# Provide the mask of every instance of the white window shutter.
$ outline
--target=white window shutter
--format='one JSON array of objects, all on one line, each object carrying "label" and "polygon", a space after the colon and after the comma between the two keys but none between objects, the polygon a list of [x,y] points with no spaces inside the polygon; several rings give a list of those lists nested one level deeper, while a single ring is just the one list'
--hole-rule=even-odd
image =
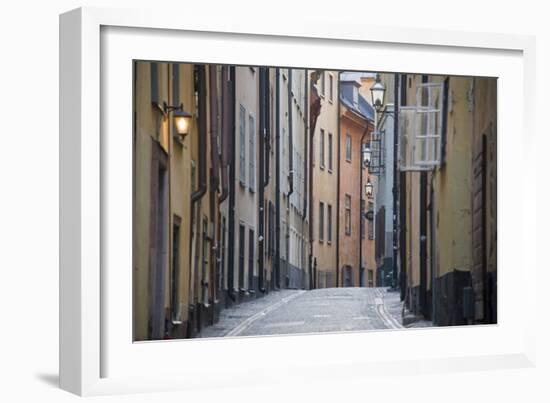
[{"label": "white window shutter", "polygon": [[412,165],[421,168],[432,168],[441,164],[441,155],[442,111],[443,88],[444,83],[425,83],[417,85],[416,100],[416,113],[412,160]]}]

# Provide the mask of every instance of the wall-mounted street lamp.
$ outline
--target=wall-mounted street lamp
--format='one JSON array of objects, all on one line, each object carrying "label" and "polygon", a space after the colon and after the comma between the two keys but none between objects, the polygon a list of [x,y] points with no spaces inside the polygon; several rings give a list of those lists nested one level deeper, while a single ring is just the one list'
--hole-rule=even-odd
[{"label": "wall-mounted street lamp", "polygon": [[371,163],[372,157],[372,150],[369,145],[365,144],[363,147],[362,153],[363,155],[363,164],[365,167],[369,167]]},{"label": "wall-mounted street lamp", "polygon": [[175,106],[167,105],[165,102],[163,105],[163,113],[165,117],[169,117],[168,116],[171,111],[173,114],[174,122],[177,133],[182,140],[189,134],[189,130],[191,122],[193,115],[185,110],[182,102],[179,106]]},{"label": "wall-mounted street lamp", "polygon": [[386,89],[384,85],[380,80],[380,75],[381,74],[377,73],[375,81],[373,85],[370,90],[371,91],[372,103],[376,111],[380,112],[384,106],[385,95]]},{"label": "wall-mounted street lamp", "polygon": [[374,214],[373,210],[369,210],[369,211],[363,213],[365,219],[369,221],[373,221],[374,219]]},{"label": "wall-mounted street lamp", "polygon": [[374,186],[373,185],[370,180],[370,177],[369,177],[365,186],[365,193],[368,198],[372,197],[373,191]]}]

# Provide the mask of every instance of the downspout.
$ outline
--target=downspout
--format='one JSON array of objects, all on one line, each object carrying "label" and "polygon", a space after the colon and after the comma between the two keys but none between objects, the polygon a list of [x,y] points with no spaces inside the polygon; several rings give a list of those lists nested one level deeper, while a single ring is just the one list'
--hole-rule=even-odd
[{"label": "downspout", "polygon": [[281,220],[280,213],[280,71],[278,67],[274,70],[276,75],[275,82],[276,91],[275,94],[275,116],[276,122],[275,126],[276,144],[276,157],[275,164],[276,162],[275,177],[276,182],[275,185],[275,212],[276,216],[275,231],[275,275],[276,287],[281,289],[280,278],[280,218]]},{"label": "downspout", "polygon": [[[313,221],[314,223],[313,214],[313,168],[310,166],[313,159],[314,148],[314,144],[313,142],[317,119],[320,114],[320,110],[321,108],[319,95],[313,86],[314,82],[311,80],[306,88],[309,88],[309,96],[306,97],[308,98],[306,118],[309,123],[309,165],[309,172],[306,171],[306,177],[308,177],[309,185],[309,253],[310,274],[313,276],[313,288],[317,287],[316,283],[317,279],[314,272],[313,257]],[[313,102],[313,94],[315,94],[316,98],[315,102]],[[311,79],[308,74],[308,79]],[[312,74],[316,73],[315,70]]]},{"label": "downspout", "polygon": [[[311,142],[310,143],[308,136],[309,130],[308,110],[309,112],[309,99],[307,95],[308,93],[308,77],[307,70],[305,70],[304,91],[304,150],[309,150]],[[304,186],[303,210],[302,215],[302,219],[305,220],[308,207],[308,186]],[[311,155],[311,148],[308,156],[307,151],[304,156],[304,178],[308,178],[308,160]]]},{"label": "downspout", "polygon": [[235,179],[236,171],[235,162],[236,158],[235,143],[235,112],[236,101],[235,66],[229,68],[229,80],[227,84],[229,106],[228,109],[228,134],[230,134],[228,138],[228,146],[230,151],[229,172],[229,191],[228,226],[228,241],[232,243],[228,250],[228,295],[233,302],[237,301],[234,292],[234,265],[235,225]]},{"label": "downspout", "polygon": [[222,117],[221,156],[221,184],[222,190],[219,199],[220,204],[225,201],[229,194],[228,177],[228,161],[229,157],[230,121],[231,108],[227,106],[230,105],[230,92],[228,80],[229,80],[228,73],[228,66],[222,66],[222,75],[221,79],[222,83],[222,109],[221,113]]},{"label": "downspout", "polygon": [[218,133],[218,101],[217,78],[217,65],[209,65],[209,81],[210,125],[211,172],[210,179],[210,220],[213,227],[213,231],[209,231],[212,235],[211,243],[210,273],[209,280],[205,282],[204,287],[213,291],[210,296],[212,301],[217,300],[216,291],[216,276],[219,257],[219,247],[218,243],[219,237],[218,233],[219,229],[219,209],[216,204],[219,182],[219,156],[217,135]]},{"label": "downspout", "polygon": [[361,278],[362,261],[363,243],[363,237],[367,238],[366,235],[363,220],[363,206],[366,206],[366,199],[363,204],[363,156],[363,146],[364,140],[368,132],[369,127],[369,123],[367,119],[366,123],[366,127],[363,133],[360,141],[359,158],[359,168],[360,180],[359,197],[360,201],[359,210],[359,228],[360,226],[359,235],[359,255],[358,278],[358,283],[360,286]]},{"label": "downspout", "polygon": [[290,204],[290,197],[293,192],[293,174],[294,176],[293,167],[293,138],[292,99],[292,69],[288,68],[288,126],[289,148],[289,175],[288,179],[289,183],[289,190],[287,195],[288,199],[288,203]]},{"label": "downspout", "polygon": [[263,98],[264,106],[263,112],[264,130],[263,134],[264,138],[264,171],[263,186],[264,188],[268,186],[270,179],[269,173],[270,161],[270,143],[271,137],[270,114],[270,93],[269,70],[268,68],[264,68],[264,100]]},{"label": "downspout", "polygon": [[264,294],[266,290],[264,286],[264,241],[265,237],[264,230],[264,220],[265,212],[264,206],[265,202],[264,199],[265,177],[265,149],[266,127],[266,99],[267,95],[265,90],[266,76],[266,68],[262,66],[259,70],[259,98],[260,117],[259,121],[260,125],[259,142],[259,165],[258,196],[258,253],[259,257],[258,262],[258,288]]},{"label": "downspout", "polygon": [[198,83],[199,103],[198,107],[199,129],[199,160],[198,181],[199,185],[197,190],[191,194],[191,200],[192,204],[191,208],[193,212],[194,204],[202,198],[206,192],[207,188],[206,174],[207,144],[207,130],[206,107],[206,88],[205,65],[198,65]]},{"label": "downspout", "polygon": [[392,209],[393,217],[393,234],[392,238],[393,242],[393,273],[393,281],[392,288],[398,288],[398,271],[397,271],[399,243],[398,213],[399,185],[399,174],[398,176],[399,168],[398,153],[399,119],[398,121],[399,113],[399,75],[397,72],[394,76],[394,119],[393,158],[393,205]]},{"label": "downspout", "polygon": [[340,82],[341,74],[342,73],[338,72],[337,88],[338,104],[337,129],[337,135],[338,139],[337,144],[337,189],[336,222],[336,287],[340,287],[339,278],[339,266],[340,258],[339,260],[340,232],[340,183],[341,147],[341,113],[340,90]]},{"label": "downspout", "polygon": [[[191,194],[191,199],[190,214],[191,212],[190,222],[193,223],[193,217],[196,213],[196,204],[205,194],[207,190],[206,174],[207,142],[206,144],[207,137],[206,100],[206,88],[205,65],[196,65],[198,80],[198,86],[197,90],[198,94],[198,116],[199,158],[198,181],[198,189]],[[194,281],[189,283],[193,290],[189,295],[193,294],[193,300],[190,309],[193,320],[197,319],[196,307],[198,303],[198,269],[199,249],[201,233],[201,222],[200,217],[196,217],[195,228],[195,258],[192,264],[192,270],[194,274]]]},{"label": "downspout", "polygon": [[[290,245],[290,226],[291,222],[290,217],[290,212],[291,196],[293,193],[293,140],[292,95],[292,69],[288,68],[288,82],[287,86],[288,90],[287,103],[288,111],[287,109],[288,126],[289,162],[289,172],[288,176],[289,190],[287,194],[287,233],[285,234],[286,244],[287,263],[287,267],[290,267],[291,262]],[[287,271],[287,280],[288,278],[288,269]]]},{"label": "downspout", "polygon": [[[303,224],[302,226],[304,235],[307,232],[304,230],[306,215],[308,212],[308,180],[311,187],[311,178],[307,179],[311,170],[308,170],[308,162],[311,157],[311,141],[309,141],[309,121],[308,116],[309,108],[308,85],[308,72],[306,68],[305,72],[304,89],[304,148],[305,152],[304,159],[304,181],[305,179],[304,188],[303,205],[302,220]],[[314,288],[314,284],[312,260],[312,240],[311,233],[312,229],[310,224],[308,227],[308,260],[307,264],[310,278],[309,285],[310,289]],[[307,222],[311,223],[310,218]]]}]

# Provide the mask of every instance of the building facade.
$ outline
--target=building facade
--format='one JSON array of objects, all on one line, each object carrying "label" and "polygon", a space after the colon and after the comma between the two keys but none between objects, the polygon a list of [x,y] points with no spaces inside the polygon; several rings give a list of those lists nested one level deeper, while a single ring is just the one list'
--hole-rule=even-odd
[{"label": "building facade", "polygon": [[310,222],[311,226],[310,239],[312,252],[313,288],[336,287],[337,245],[338,235],[336,231],[337,225],[338,191],[338,165],[339,101],[338,96],[339,90],[338,71],[308,70],[310,97],[309,119],[311,138],[311,167],[309,184],[310,188],[310,207],[311,215]]},{"label": "building facade", "polygon": [[374,111],[372,107],[360,92],[363,81],[361,79],[362,73],[340,73],[340,130],[338,164],[339,181],[338,186],[338,218],[339,222],[338,239],[338,285],[346,287],[355,286],[374,286],[376,282],[376,269],[374,257],[374,224],[372,218],[367,220],[367,212],[375,209],[374,199],[369,198],[365,191],[365,186],[371,178],[367,166],[364,162],[364,150],[370,141],[374,126]]},{"label": "building facade", "polygon": [[395,74],[380,74],[380,80],[386,88],[384,109],[376,113],[376,128],[371,147],[373,154],[373,161],[371,173],[376,176],[378,185],[376,196],[376,208],[375,223],[376,243],[375,252],[377,272],[377,286],[390,286],[394,288],[397,286],[397,271],[395,259],[397,244],[397,211],[394,196],[397,196],[395,177],[395,156],[397,152],[395,117]]},{"label": "building facade", "polygon": [[449,325],[496,322],[496,279],[490,274],[496,265],[496,222],[496,203],[494,197],[496,178],[496,107],[496,80],[479,78],[411,75],[402,75],[399,80],[400,170],[400,240],[401,286],[406,305],[413,315],[432,319],[436,325]]}]

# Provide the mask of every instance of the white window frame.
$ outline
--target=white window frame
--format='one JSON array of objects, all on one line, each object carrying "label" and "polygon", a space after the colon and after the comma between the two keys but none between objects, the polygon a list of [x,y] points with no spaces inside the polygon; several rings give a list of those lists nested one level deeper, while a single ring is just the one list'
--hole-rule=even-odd
[{"label": "white window frame", "polygon": [[324,129],[320,127],[319,146],[319,165],[320,169],[324,169],[325,167],[325,134],[326,134]]},{"label": "white window frame", "polygon": [[[416,85],[416,101],[414,106],[402,106],[399,110],[399,163],[401,171],[427,171],[432,170],[441,164],[442,150],[443,144],[442,140],[443,124],[443,111],[444,81],[440,82],[422,83]],[[426,118],[427,114],[438,114],[435,120],[438,122],[438,127],[432,127],[432,119],[427,119],[426,132],[421,133],[421,119]],[[434,159],[418,159],[417,146],[420,140],[424,140],[426,149],[424,151],[424,156],[433,155]],[[433,90],[440,91],[439,99],[436,106],[431,106],[431,102]],[[422,91],[427,88],[428,90],[428,100],[427,105],[422,105]],[[410,114],[408,118],[412,120],[406,128],[402,126],[405,118],[405,114]],[[431,142],[433,149],[428,149]]]},{"label": "white window frame", "polygon": [[240,103],[239,118],[239,181],[242,186],[246,186],[246,123],[246,108]]},{"label": "white window frame", "polygon": [[249,137],[248,141],[249,149],[249,159],[248,163],[249,167],[249,188],[250,192],[255,192],[256,178],[255,171],[255,163],[256,157],[255,159],[256,154],[255,149],[255,137],[256,133],[255,128],[255,118],[253,114],[249,114],[248,118],[249,128]]},{"label": "white window frame", "polygon": [[[439,166],[441,162],[442,146],[441,142],[442,136],[443,105],[444,87],[444,82],[432,82],[426,83],[418,84],[416,88],[416,113],[415,132],[413,146],[413,165],[422,167],[423,166],[431,167]],[[424,159],[418,160],[416,150],[419,140],[425,140],[424,148],[425,146],[424,155],[433,155],[434,159]],[[430,114],[435,114],[438,126],[434,128],[432,119],[427,119],[426,133],[420,133],[421,120]],[[439,98],[436,105],[432,105],[433,91],[439,91]],[[428,99],[425,106],[422,102],[422,91],[427,88]],[[429,150],[431,141],[433,149]]]}]

